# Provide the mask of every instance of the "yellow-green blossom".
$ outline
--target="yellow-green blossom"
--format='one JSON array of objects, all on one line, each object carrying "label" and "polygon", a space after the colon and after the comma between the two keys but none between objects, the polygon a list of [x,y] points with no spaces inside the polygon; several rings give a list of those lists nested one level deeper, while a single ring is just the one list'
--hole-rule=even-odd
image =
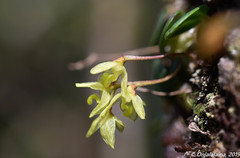
[{"label": "yellow-green blossom", "polygon": [[91,125],[91,126],[87,133],[86,137],[89,137],[95,132],[99,129],[102,137],[105,142],[113,148],[114,148],[115,138],[115,132],[116,126],[119,131],[123,131],[124,127],[124,126],[123,122],[113,115],[111,112],[112,105],[119,99],[121,95],[119,94],[118,94],[114,96],[110,103],[108,107],[104,109],[100,115],[95,119]]},{"label": "yellow-green blossom", "polygon": [[145,103],[143,101],[136,93],[135,90],[135,86],[133,85],[129,85],[127,88],[127,95],[129,98],[127,99],[123,97],[122,99],[121,108],[122,112],[123,110],[123,115],[127,117],[128,117],[134,121],[136,120],[137,116],[138,115],[141,119],[145,119],[145,112],[144,107],[143,107]]},{"label": "yellow-green blossom", "polygon": [[[118,130],[123,131],[124,127],[123,122],[114,116],[111,111],[112,107],[117,101],[121,100],[121,105],[120,107],[123,112],[123,115],[135,121],[138,115],[141,119],[145,119],[144,103],[140,97],[135,93],[135,89],[134,85],[128,85],[128,81],[126,69],[123,65],[125,61],[120,58],[120,60],[109,62],[100,63],[90,70],[90,73],[95,74],[103,73],[99,77],[98,82],[76,83],[76,87],[88,87],[95,90],[99,90],[100,96],[96,94],[93,94],[88,97],[87,102],[90,106],[92,104],[94,99],[96,101],[97,105],[90,114],[90,118],[94,116],[99,114],[99,116],[95,119],[91,125],[90,129],[88,131],[86,136],[89,137],[95,132],[99,129],[102,137],[105,142],[113,148],[114,148],[115,136],[115,128],[117,127]],[[115,93],[118,88],[121,88],[121,92],[115,95]]]},{"label": "yellow-green blossom", "polygon": [[[93,74],[97,74],[102,72],[107,71],[100,76],[98,82],[77,83],[76,82],[76,87],[88,87],[95,90],[99,90],[101,95],[101,99],[96,100],[97,97],[98,99],[97,94],[96,94],[89,96],[88,100],[88,104],[89,102],[91,104],[93,99],[95,99],[98,103],[98,104],[93,110],[90,114],[90,118],[97,114],[100,114],[103,110],[103,109],[107,107],[111,99],[111,96],[114,95],[115,91],[118,88],[111,83],[113,83],[118,80],[119,76],[121,75],[126,78],[126,70],[122,62],[112,61],[114,62],[105,62],[97,65],[93,68],[92,68],[90,72]],[[128,79],[125,79],[121,82],[126,82],[126,83],[122,83],[120,84],[125,85],[127,84],[127,80]]]},{"label": "yellow-green blossom", "polygon": [[[90,106],[92,104],[94,99],[97,104],[90,114],[90,118],[96,115],[98,115],[96,119],[92,123],[90,128],[87,133],[86,137],[89,137],[98,130],[100,130],[100,133],[104,141],[110,146],[114,149],[115,137],[115,131],[116,127],[119,131],[124,131],[124,125],[122,121],[115,117],[111,111],[112,107],[116,102],[120,101],[120,107],[122,111],[124,116],[129,118],[134,121],[136,120],[138,116],[142,119],[145,119],[144,101],[136,94],[135,89],[138,87],[151,85],[161,83],[170,79],[179,71],[180,67],[175,71],[171,74],[163,78],[152,80],[140,81],[128,82],[128,77],[127,72],[124,66],[124,62],[134,60],[145,60],[160,59],[165,57],[166,55],[160,54],[162,55],[150,56],[125,56],[121,57],[114,61],[101,63],[92,68],[90,71],[91,74],[97,74],[101,73],[99,77],[97,82],[76,83],[76,87],[88,87],[95,90],[99,90],[99,94],[93,94],[88,97],[87,102]],[[115,94],[120,87],[121,91],[116,95]]]}]

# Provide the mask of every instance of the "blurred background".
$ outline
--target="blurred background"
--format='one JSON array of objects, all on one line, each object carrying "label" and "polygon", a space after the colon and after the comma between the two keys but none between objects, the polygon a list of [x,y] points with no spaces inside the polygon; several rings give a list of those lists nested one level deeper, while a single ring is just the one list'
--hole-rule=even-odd
[{"label": "blurred background", "polygon": [[[92,108],[87,105],[86,99],[93,92],[89,89],[74,88],[76,82],[94,81],[97,77],[89,74],[90,67],[80,71],[70,71],[67,66],[71,62],[82,60],[92,52],[111,54],[148,46],[157,17],[161,7],[161,2],[154,0],[74,0],[0,0],[0,7],[0,101],[0,158],[7,158],[121,158],[143,158],[150,157],[154,151],[151,142],[151,136],[149,136],[148,127],[154,119],[151,110],[157,115],[162,112],[159,106],[159,98],[145,94],[140,94],[147,104],[147,115],[146,120],[138,120],[134,123],[120,114],[116,114],[126,124],[124,133],[116,132],[116,140],[115,149],[113,150],[103,142],[98,132],[86,140],[85,135],[92,121],[88,116]],[[151,62],[143,62],[135,62],[126,64],[130,80],[152,79]],[[154,145],[159,153],[161,147]],[[155,142],[159,139],[153,138]]]}]

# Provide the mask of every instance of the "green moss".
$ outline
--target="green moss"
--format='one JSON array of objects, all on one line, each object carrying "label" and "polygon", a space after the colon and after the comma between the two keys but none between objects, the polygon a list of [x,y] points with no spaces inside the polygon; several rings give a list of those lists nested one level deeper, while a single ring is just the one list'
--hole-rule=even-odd
[{"label": "green moss", "polygon": [[193,107],[193,113],[199,116],[201,116],[201,113],[205,111],[205,108],[203,104],[197,104],[197,105]]},{"label": "green moss", "polygon": [[198,122],[199,127],[200,125],[201,130],[204,130],[204,124],[203,126],[204,122],[205,121],[201,120]]}]

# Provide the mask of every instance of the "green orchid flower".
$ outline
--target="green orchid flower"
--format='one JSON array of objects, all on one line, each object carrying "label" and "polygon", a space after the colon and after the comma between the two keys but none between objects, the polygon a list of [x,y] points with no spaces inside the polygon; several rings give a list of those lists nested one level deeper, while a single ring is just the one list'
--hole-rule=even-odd
[{"label": "green orchid flower", "polygon": [[111,99],[111,95],[112,97],[118,87],[117,83],[116,85],[112,84],[113,83],[118,80],[118,78],[122,75],[123,80],[122,78],[121,86],[125,86],[125,84],[127,88],[127,75],[125,67],[124,67],[122,62],[114,61],[112,62],[108,62],[100,63],[90,70],[90,73],[95,74],[101,73],[105,71],[99,78],[98,82],[77,83],[76,82],[76,87],[88,87],[95,90],[99,90],[100,92],[101,98],[100,100],[97,94],[90,95],[88,99],[88,104],[92,104],[92,100],[96,100],[98,104],[93,110],[90,114],[90,118],[96,115],[102,113],[103,109],[107,107]]},{"label": "green orchid flower", "polygon": [[[121,94],[120,93],[114,96],[116,89],[120,87],[118,86],[123,86],[127,87],[127,73],[125,67],[123,66],[123,62],[118,61],[114,61],[112,62],[105,62],[97,65],[89,71],[91,72],[89,73],[96,74],[101,73],[103,74],[99,77],[98,82],[76,83],[76,87],[88,87],[95,90],[99,90],[100,95],[101,97],[100,98],[97,94],[93,94],[88,97],[87,102],[90,106],[92,104],[94,99],[96,101],[97,105],[92,111],[89,116],[90,118],[98,114],[100,115],[93,121],[93,122],[86,136],[89,137],[99,129],[101,134],[104,141],[113,148],[114,147],[115,137],[114,133],[115,133],[116,126],[118,130],[123,131],[124,127],[124,125],[121,120],[117,119],[111,112],[111,108],[116,101],[121,98]],[[114,84],[120,77],[121,79],[121,84]],[[124,88],[124,90],[126,89],[128,88]]]},{"label": "green orchid flower", "polygon": [[[98,82],[76,83],[76,87],[88,87],[95,90],[99,91],[100,96],[97,94],[93,94],[88,97],[87,102],[90,106],[94,100],[97,104],[95,108],[91,112],[89,117],[91,118],[96,115],[98,116],[92,123],[90,128],[87,133],[86,137],[89,137],[98,130],[100,129],[101,136],[106,143],[114,149],[115,137],[115,131],[116,127],[119,131],[123,131],[124,127],[123,122],[114,116],[111,111],[112,107],[116,102],[121,101],[120,107],[123,112],[123,115],[130,118],[131,120],[135,121],[139,115],[140,119],[145,119],[144,103],[140,97],[135,93],[135,88],[134,84],[128,85],[128,79],[126,70],[124,66],[123,67],[124,61],[123,57],[116,60],[116,61],[100,63],[90,70],[90,74],[96,74],[103,73],[99,77]],[[121,88],[121,92],[115,95],[115,93],[118,88]]]},{"label": "green orchid flower", "polygon": [[121,110],[123,111],[123,115],[126,117],[128,117],[132,120],[135,121],[137,118],[138,115],[141,119],[145,119],[145,113],[144,106],[145,104],[143,100],[136,94],[135,89],[136,87],[133,85],[129,85],[127,88],[127,93],[128,99],[127,99],[124,97],[123,97],[121,105]]},{"label": "green orchid flower", "polygon": [[91,112],[89,117],[91,118],[95,115],[99,114],[104,110],[102,109],[106,108],[109,103],[111,99],[111,94],[109,90],[105,88],[104,87],[102,83],[96,82],[91,82],[87,83],[78,83],[77,82],[76,87],[89,87],[96,90],[99,90],[101,95],[101,99],[100,100],[97,94],[93,94],[88,97],[87,102],[90,106],[92,103],[94,99],[98,104],[92,111],[93,112]]},{"label": "green orchid flower", "polygon": [[115,95],[107,107],[102,112],[93,122],[91,125],[90,129],[88,131],[86,136],[87,138],[89,137],[99,129],[100,129],[100,133],[103,139],[106,143],[107,144],[113,148],[114,148],[115,138],[115,132],[116,126],[118,130],[122,132],[124,129],[125,124],[111,113],[111,109],[113,105],[121,96],[121,94],[116,94],[118,95]]}]

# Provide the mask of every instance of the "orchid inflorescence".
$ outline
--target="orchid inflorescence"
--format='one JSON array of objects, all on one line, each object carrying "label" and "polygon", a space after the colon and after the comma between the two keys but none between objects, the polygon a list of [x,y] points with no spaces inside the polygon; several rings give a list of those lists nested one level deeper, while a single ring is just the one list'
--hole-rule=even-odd
[{"label": "orchid inflorescence", "polygon": [[[102,137],[105,142],[113,148],[114,148],[115,138],[115,131],[116,127],[119,131],[124,131],[124,123],[115,116],[114,115],[111,110],[113,105],[120,100],[120,108],[122,111],[124,116],[129,118],[134,121],[139,117],[142,119],[145,119],[145,113],[144,106],[145,104],[141,97],[137,95],[135,89],[138,87],[154,84],[162,82],[171,78],[171,75],[165,77],[165,78],[156,80],[142,81],[128,82],[128,77],[127,72],[124,66],[124,62],[131,60],[144,60],[164,58],[164,55],[160,55],[156,56],[124,56],[113,61],[108,62],[104,62],[97,65],[90,70],[91,74],[101,74],[97,82],[76,83],[76,87],[88,87],[95,90],[99,90],[100,96],[97,94],[93,94],[88,97],[87,102],[90,106],[95,99],[97,105],[91,112],[89,117],[91,118],[96,115],[99,115],[92,123],[90,128],[87,133],[86,137],[89,137],[99,129]],[[118,88],[122,88],[119,93],[115,94]]]},{"label": "orchid inflorescence", "polygon": [[[142,119],[145,119],[145,112],[144,107],[145,103],[143,101],[136,93],[136,88],[144,86],[151,85],[159,83],[166,81],[170,79],[178,72],[179,68],[173,73],[163,78],[154,80],[128,82],[127,72],[124,66],[123,66],[126,61],[135,60],[147,60],[158,59],[163,58],[167,56],[174,56],[180,54],[185,54],[183,53],[190,45],[183,44],[179,44],[181,48],[184,45],[184,49],[179,50],[185,50],[180,53],[168,53],[164,54],[164,49],[166,45],[171,43],[172,38],[177,36],[195,27],[205,19],[208,17],[208,12],[209,8],[205,5],[201,5],[185,14],[181,11],[176,12],[166,23],[163,28],[159,26],[155,29],[161,29],[161,35],[157,34],[156,36],[158,41],[154,42],[159,44],[159,47],[154,47],[150,49],[154,52],[159,50],[159,48],[163,51],[162,54],[154,56],[124,56],[117,59],[113,61],[101,63],[92,68],[90,72],[92,74],[97,74],[101,73],[98,82],[76,83],[76,87],[89,87],[95,90],[99,90],[100,96],[96,94],[93,94],[88,97],[87,102],[89,105],[93,103],[93,99],[96,101],[97,105],[90,114],[90,118],[96,115],[99,115],[93,122],[86,136],[89,137],[95,132],[99,129],[102,137],[105,142],[113,148],[114,148],[115,138],[115,131],[116,127],[119,131],[123,131],[124,127],[124,123],[116,117],[115,117],[111,111],[112,107],[116,102],[120,101],[120,107],[122,111],[124,116],[128,117],[134,121],[139,117]],[[159,92],[153,92],[156,94],[160,94],[165,96],[170,94]],[[171,94],[178,94],[182,91],[177,91]],[[120,87],[121,91],[119,93],[115,94]],[[187,91],[184,92],[191,92],[189,90]]]}]

